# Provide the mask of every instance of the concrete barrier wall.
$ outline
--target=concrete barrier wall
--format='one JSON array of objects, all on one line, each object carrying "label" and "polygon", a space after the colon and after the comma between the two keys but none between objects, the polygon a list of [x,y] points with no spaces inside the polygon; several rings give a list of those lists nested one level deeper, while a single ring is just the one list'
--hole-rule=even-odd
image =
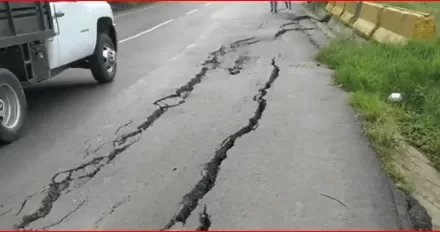
[{"label": "concrete barrier wall", "polygon": [[362,3],[360,2],[346,2],[345,4],[345,8],[343,12],[340,17],[341,21],[345,24],[347,25],[351,25],[354,21],[356,18],[357,5]]},{"label": "concrete barrier wall", "polygon": [[404,11],[396,8],[384,8],[382,11],[378,29],[373,33],[372,38],[377,41],[383,43],[398,43],[405,42],[406,38],[401,34],[403,29],[407,25],[403,25]]},{"label": "concrete barrier wall", "polygon": [[402,25],[407,25],[407,27],[402,28],[402,35],[408,38],[415,39],[436,39],[436,21],[434,16],[429,14],[424,13],[410,12],[405,12],[404,20]]},{"label": "concrete barrier wall", "polygon": [[359,17],[353,24],[352,28],[362,36],[367,38],[371,38],[371,37],[375,31],[379,28],[380,24],[380,19],[382,11],[384,8],[382,5],[370,2],[363,2],[361,7]]},{"label": "concrete barrier wall", "polygon": [[343,13],[345,9],[346,2],[335,2],[335,5],[333,7],[330,12],[333,16],[338,17],[340,17]]},{"label": "concrete barrier wall", "polygon": [[409,40],[431,40],[436,38],[436,24],[435,17],[430,14],[405,9],[396,7],[391,7],[376,3],[368,2],[329,2],[325,8],[332,16],[364,37],[383,43],[403,43]]},{"label": "concrete barrier wall", "polygon": [[327,12],[331,12],[333,8],[334,7],[336,2],[328,2],[326,6],[325,5],[325,9]]}]

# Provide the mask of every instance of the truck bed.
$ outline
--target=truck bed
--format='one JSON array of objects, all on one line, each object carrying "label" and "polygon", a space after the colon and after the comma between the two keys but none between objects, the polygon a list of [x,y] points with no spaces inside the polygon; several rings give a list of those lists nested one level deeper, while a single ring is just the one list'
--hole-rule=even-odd
[{"label": "truck bed", "polygon": [[45,2],[0,2],[0,48],[2,48],[38,40],[44,40],[54,35],[55,35],[53,28],[52,17],[49,3]]}]

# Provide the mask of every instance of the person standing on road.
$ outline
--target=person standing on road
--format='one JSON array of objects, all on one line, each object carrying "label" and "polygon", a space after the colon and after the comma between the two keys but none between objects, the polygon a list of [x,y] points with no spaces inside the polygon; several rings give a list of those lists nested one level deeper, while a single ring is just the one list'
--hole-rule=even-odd
[{"label": "person standing on road", "polygon": [[277,13],[277,12],[278,8],[277,10],[278,2],[276,1],[270,1],[271,12]]},{"label": "person standing on road", "polygon": [[286,8],[290,11],[292,10],[292,6],[291,1],[285,1]]}]

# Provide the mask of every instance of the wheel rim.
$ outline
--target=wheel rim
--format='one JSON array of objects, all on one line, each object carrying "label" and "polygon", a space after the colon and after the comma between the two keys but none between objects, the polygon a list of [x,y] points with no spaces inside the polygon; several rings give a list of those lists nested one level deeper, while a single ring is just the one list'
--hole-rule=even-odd
[{"label": "wheel rim", "polygon": [[3,83],[4,84],[0,84],[0,124],[8,128],[12,128],[16,126],[19,122],[19,120],[21,113],[20,102],[17,94],[13,88],[9,84]]},{"label": "wheel rim", "polygon": [[112,73],[114,70],[116,63],[116,51],[113,49],[108,45],[104,45],[103,47],[103,51],[102,53],[104,62],[104,66],[108,73]]}]

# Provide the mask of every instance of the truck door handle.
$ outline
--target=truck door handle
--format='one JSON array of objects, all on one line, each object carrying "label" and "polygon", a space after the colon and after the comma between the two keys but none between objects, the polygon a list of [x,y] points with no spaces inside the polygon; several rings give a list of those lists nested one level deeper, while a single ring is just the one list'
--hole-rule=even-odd
[{"label": "truck door handle", "polygon": [[56,12],[55,15],[56,18],[63,17],[65,14],[66,13],[60,12]]}]

